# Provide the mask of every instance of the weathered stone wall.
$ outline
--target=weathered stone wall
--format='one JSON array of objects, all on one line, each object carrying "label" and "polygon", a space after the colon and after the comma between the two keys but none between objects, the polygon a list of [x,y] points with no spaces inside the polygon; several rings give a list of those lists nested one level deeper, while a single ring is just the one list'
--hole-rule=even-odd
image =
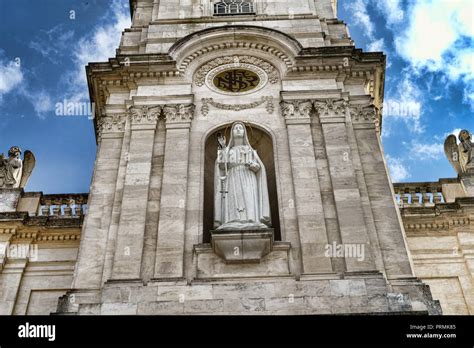
[{"label": "weathered stone wall", "polygon": [[[23,314],[48,314],[56,311],[58,298],[63,295],[71,288],[74,269],[76,263],[83,217],[86,210],[87,195],[43,195],[39,193],[27,193],[17,190],[15,205],[18,211],[0,211],[0,315]],[[11,193],[6,196],[11,198]],[[5,196],[0,195],[0,200]]]},{"label": "weathered stone wall", "polygon": [[[98,111],[95,123],[98,145],[96,162],[71,290],[60,301],[58,313],[130,314],[241,313],[296,314],[349,313],[440,313],[440,308],[425,285],[415,278],[406,245],[405,235],[385,164],[379,136],[385,62],[383,53],[364,53],[353,47],[344,24],[334,18],[333,1],[295,0],[290,7],[284,1],[256,1],[257,16],[211,17],[206,12],[206,2],[136,0],[132,28],[124,33],[118,56],[106,63],[90,64],[87,69],[92,97]],[[272,251],[258,263],[226,264],[203,239],[204,200],[205,163],[206,143],[210,135],[236,121],[243,121],[272,138],[281,241],[275,242]],[[211,69],[243,64],[263,70],[268,82],[249,94],[224,94],[208,86],[206,79]],[[327,255],[327,246],[333,244],[359,247],[361,255]],[[7,303],[24,311],[25,294],[16,305],[15,295],[8,291]],[[40,303],[45,295],[33,289],[30,303]],[[18,271],[8,284],[19,284]]]},{"label": "weathered stone wall", "polygon": [[149,0],[136,0],[133,15],[132,28],[124,33],[120,50],[122,54],[137,53],[166,53],[176,41],[188,35],[201,30],[227,25],[231,23],[235,25],[249,25],[276,29],[292,35],[305,47],[319,47],[340,45],[345,46],[352,44],[345,25],[336,19],[334,1],[328,0],[254,0],[256,16],[235,16],[213,17],[213,4],[218,1],[198,0],[165,0],[153,2]]},{"label": "weathered stone wall", "polygon": [[474,242],[474,227],[472,223],[474,214],[474,197],[466,197],[465,190],[458,179],[443,179],[438,182],[430,183],[416,183],[396,184],[395,189],[402,215],[407,237],[408,244],[412,257],[416,275],[430,286],[434,298],[440,301],[444,314],[474,314],[474,264],[472,259]]}]

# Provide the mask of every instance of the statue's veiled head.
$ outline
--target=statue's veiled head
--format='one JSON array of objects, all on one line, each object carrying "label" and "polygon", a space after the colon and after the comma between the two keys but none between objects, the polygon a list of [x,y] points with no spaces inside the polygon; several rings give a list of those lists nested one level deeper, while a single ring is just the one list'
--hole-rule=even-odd
[{"label": "statue's veiled head", "polygon": [[244,138],[245,134],[245,126],[241,123],[240,122],[234,124],[232,130],[232,134],[234,138],[240,139]]},{"label": "statue's veiled head", "polygon": [[9,150],[8,154],[10,158],[11,157],[19,157],[21,154],[22,153],[20,148],[17,146],[12,146]]},{"label": "statue's veiled head", "polygon": [[231,132],[231,139],[230,139],[228,147],[231,148],[237,145],[245,145],[250,146],[250,145],[245,124],[242,122],[236,122],[232,125]]},{"label": "statue's veiled head", "polygon": [[465,130],[461,130],[461,132],[459,134],[459,139],[461,142],[470,141],[471,139],[471,135],[469,131],[464,129]]}]

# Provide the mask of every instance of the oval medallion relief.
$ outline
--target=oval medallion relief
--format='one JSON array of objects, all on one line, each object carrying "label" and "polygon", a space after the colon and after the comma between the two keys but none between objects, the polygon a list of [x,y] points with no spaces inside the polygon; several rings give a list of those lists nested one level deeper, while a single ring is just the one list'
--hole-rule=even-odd
[{"label": "oval medallion relief", "polygon": [[219,66],[211,70],[206,77],[206,85],[211,89],[221,94],[234,95],[243,95],[255,92],[263,88],[268,83],[268,76],[264,70],[254,65],[243,63],[234,63]]}]

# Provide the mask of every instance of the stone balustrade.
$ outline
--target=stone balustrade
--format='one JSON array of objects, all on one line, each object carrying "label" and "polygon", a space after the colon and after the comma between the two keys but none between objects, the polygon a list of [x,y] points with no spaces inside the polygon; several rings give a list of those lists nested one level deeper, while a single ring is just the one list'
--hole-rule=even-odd
[{"label": "stone balustrade", "polygon": [[87,211],[88,194],[55,194],[51,195],[42,195],[40,199],[37,215],[40,216],[67,217],[78,217],[84,215]]},{"label": "stone balustrade", "polygon": [[410,207],[431,207],[438,203],[445,203],[446,201],[445,197],[444,197],[441,183],[437,182],[423,182],[421,183],[395,183],[393,184],[395,195],[397,202],[401,208]]}]

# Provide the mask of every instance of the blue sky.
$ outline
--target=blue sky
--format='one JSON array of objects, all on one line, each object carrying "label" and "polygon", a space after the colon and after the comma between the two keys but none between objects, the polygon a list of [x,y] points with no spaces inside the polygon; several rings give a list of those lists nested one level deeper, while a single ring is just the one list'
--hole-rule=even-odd
[{"label": "blue sky", "polygon": [[[103,0],[0,0],[2,8],[0,16],[0,152],[5,152],[14,144],[35,152],[37,164],[26,190],[49,193],[88,192],[94,163],[96,148],[92,122],[87,116],[56,116],[56,104],[65,101],[86,102],[88,98],[84,66],[91,61],[105,61],[114,55],[119,43],[121,30],[130,25],[128,0],[107,1]],[[474,26],[473,21],[474,1],[468,0],[405,1],[399,0],[339,0],[339,18],[346,22],[357,47],[372,51],[384,51],[388,56],[382,141],[394,181],[434,181],[441,177],[452,177],[456,175],[444,157],[442,146],[445,136],[462,128],[474,129]]]}]

